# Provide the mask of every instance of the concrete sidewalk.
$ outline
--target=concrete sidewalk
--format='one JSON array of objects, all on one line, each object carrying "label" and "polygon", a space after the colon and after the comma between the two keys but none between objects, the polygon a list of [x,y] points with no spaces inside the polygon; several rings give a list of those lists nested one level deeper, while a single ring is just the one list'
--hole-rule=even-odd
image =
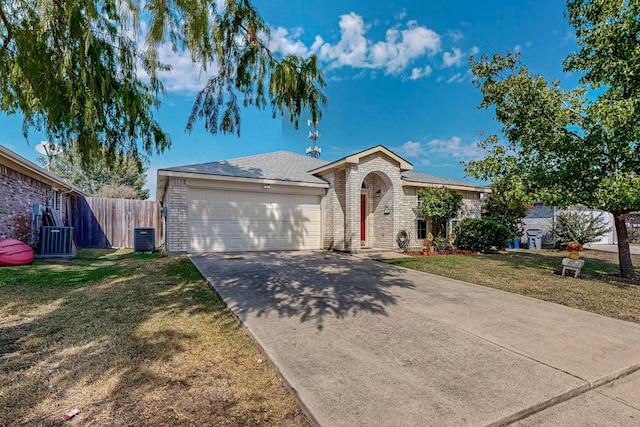
[{"label": "concrete sidewalk", "polygon": [[322,252],[289,252],[285,253],[191,256],[192,261],[228,304],[298,398],[314,424],[325,426],[375,425],[380,426],[415,425],[451,426],[470,425],[500,426],[521,420],[519,425],[637,425],[640,420],[640,373],[629,375],[640,369],[640,325],[613,319],[509,293],[345,255]]},{"label": "concrete sidewalk", "polygon": [[[614,244],[585,244],[585,248],[593,250],[597,250],[607,252],[613,252],[618,253],[618,246]],[[634,244],[630,244],[630,252],[633,254],[640,255],[640,245]]]}]

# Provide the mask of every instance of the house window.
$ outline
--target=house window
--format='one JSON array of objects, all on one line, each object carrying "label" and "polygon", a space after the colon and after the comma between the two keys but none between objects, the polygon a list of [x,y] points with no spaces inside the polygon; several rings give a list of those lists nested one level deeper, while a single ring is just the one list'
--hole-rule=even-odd
[{"label": "house window", "polygon": [[418,219],[417,224],[417,239],[426,239],[427,235],[427,223],[426,221],[422,219]]}]

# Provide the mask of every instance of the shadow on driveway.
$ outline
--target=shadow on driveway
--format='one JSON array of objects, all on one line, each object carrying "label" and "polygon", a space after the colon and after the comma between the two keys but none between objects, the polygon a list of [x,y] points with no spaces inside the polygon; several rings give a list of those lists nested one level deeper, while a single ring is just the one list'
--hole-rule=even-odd
[{"label": "shadow on driveway", "polygon": [[[260,317],[272,312],[277,313],[280,317],[299,318],[300,322],[314,322],[317,329],[322,330],[326,318],[341,319],[363,312],[387,316],[387,307],[398,303],[391,288],[415,288],[413,283],[402,278],[402,270],[367,262],[344,263],[345,255],[322,252],[274,252],[269,254],[208,255],[198,255],[190,257],[194,264],[223,297],[233,311],[241,320],[250,314]],[[366,280],[371,276],[376,280]]]},{"label": "shadow on driveway", "polygon": [[[191,256],[193,263],[223,298],[296,396],[314,424],[325,426],[375,425],[380,426],[415,425],[452,426],[468,425],[503,426],[539,413],[549,425],[632,425],[640,417],[635,390],[640,386],[640,356],[640,325],[613,319],[514,294],[347,255],[323,252],[283,252],[277,253]],[[590,412],[602,414],[595,424],[583,414],[578,397],[604,393],[604,385],[619,385]],[[550,410],[562,402],[568,405],[561,413],[572,414],[565,419]],[[623,376],[629,383],[618,381]],[[627,411],[618,410],[627,404]]]}]

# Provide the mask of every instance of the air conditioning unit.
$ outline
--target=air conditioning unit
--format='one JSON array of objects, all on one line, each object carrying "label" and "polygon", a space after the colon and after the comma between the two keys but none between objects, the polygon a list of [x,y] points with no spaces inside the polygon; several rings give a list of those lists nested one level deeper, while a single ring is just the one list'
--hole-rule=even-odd
[{"label": "air conditioning unit", "polygon": [[73,227],[47,226],[42,226],[40,233],[40,255],[44,255],[49,256],[53,255],[64,256],[72,256],[72,251]]},{"label": "air conditioning unit", "polygon": [[134,253],[141,252],[147,252],[152,253],[155,249],[155,228],[134,228]]}]

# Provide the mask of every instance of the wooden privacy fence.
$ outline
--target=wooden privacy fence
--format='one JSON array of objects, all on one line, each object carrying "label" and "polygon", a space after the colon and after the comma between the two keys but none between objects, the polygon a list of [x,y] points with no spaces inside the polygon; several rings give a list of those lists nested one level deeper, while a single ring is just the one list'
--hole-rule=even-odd
[{"label": "wooden privacy fence", "polygon": [[163,245],[163,220],[161,215],[159,202],[127,199],[115,199],[88,197],[76,197],[73,204],[72,224],[74,228],[74,233],[78,247],[93,248],[133,248],[134,238],[134,228],[143,227],[155,228],[155,243],[156,247]]}]

